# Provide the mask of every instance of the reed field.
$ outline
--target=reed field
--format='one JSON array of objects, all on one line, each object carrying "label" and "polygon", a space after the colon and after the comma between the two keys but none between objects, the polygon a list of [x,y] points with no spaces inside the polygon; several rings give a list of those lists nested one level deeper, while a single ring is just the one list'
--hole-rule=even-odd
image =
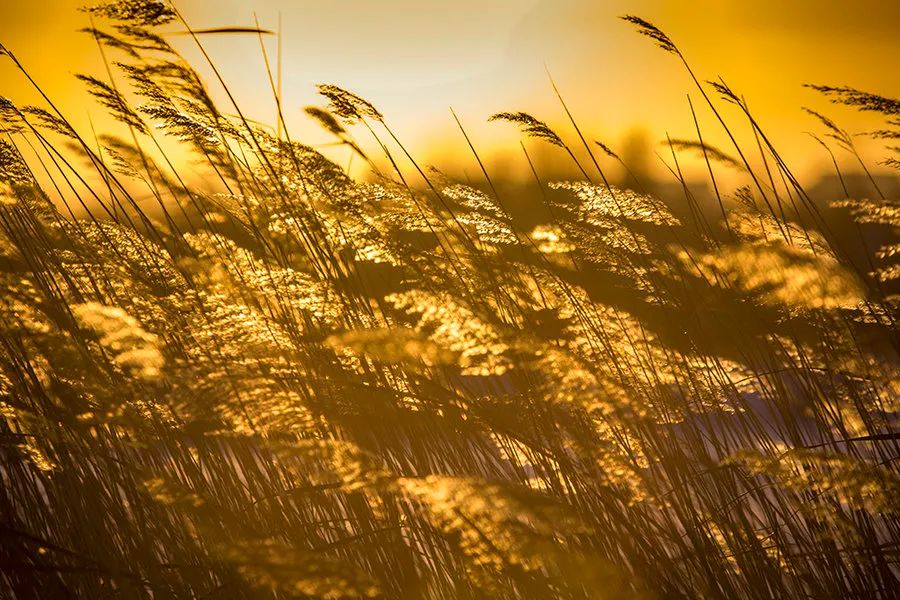
[{"label": "reed field", "polygon": [[[635,175],[613,183],[610,170],[630,171],[626,160],[583,128],[556,90],[566,134],[533,115],[486,105],[484,119],[522,135],[521,159],[534,175],[522,197],[508,193],[473,142],[471,182],[462,183],[410,155],[373,99],[323,82],[320,105],[305,109],[369,174],[359,178],[292,135],[283,121],[259,124],[234,104],[216,105],[208,89],[229,89],[213,63],[192,66],[170,46],[158,26],[180,26],[202,52],[206,37],[235,31],[192,31],[168,0],[114,0],[86,8],[108,69],[77,78],[127,135],[78,130],[13,51],[0,45],[0,57],[44,99],[35,107],[0,98],[0,590],[2,598],[645,599],[900,598],[900,434],[896,422],[900,404],[900,204],[882,172],[900,168],[900,101],[828,82],[811,82],[824,99],[878,116],[883,153],[865,157],[833,115],[811,110],[807,124],[839,180],[863,183],[830,196],[812,193],[781,156],[742,95],[713,74],[696,72],[673,40],[648,21],[627,15],[622,23],[670,56],[669,68],[687,70],[692,110],[711,119],[730,145],[711,146],[705,129],[660,147],[678,193],[650,196]],[[546,146],[577,169],[581,178],[556,182],[531,157]],[[710,202],[699,199],[677,166],[689,155],[704,161]],[[269,88],[258,91],[278,100],[274,57],[267,55]]]}]

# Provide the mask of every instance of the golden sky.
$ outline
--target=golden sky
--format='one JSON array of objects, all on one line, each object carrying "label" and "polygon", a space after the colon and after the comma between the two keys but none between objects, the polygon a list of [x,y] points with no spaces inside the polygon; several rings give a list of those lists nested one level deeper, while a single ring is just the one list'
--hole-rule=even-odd
[{"label": "golden sky", "polygon": [[[643,138],[653,151],[666,136],[694,138],[685,94],[697,94],[676,61],[615,17],[631,12],[653,22],[670,35],[704,79],[723,76],[732,88],[744,95],[775,142],[801,170],[824,166],[826,158],[804,132],[818,127],[800,108],[807,105],[827,113],[853,133],[879,127],[879,118],[830,105],[802,83],[848,85],[887,96],[900,97],[900,80],[891,59],[900,55],[900,2],[871,0],[782,0],[673,2],[661,0],[417,0],[175,0],[192,27],[252,25],[254,11],[264,27],[276,28],[281,13],[283,30],[284,104],[294,137],[314,144],[329,140],[302,115],[302,106],[318,102],[313,86],[320,82],[334,83],[357,92],[377,105],[416,155],[436,163],[466,163],[466,147],[447,109],[452,105],[483,152],[502,158],[505,147],[519,169],[518,134],[509,126],[484,122],[493,112],[525,110],[552,124],[565,137],[573,135],[547,81],[547,65],[587,133],[619,150]],[[87,17],[76,8],[88,0],[0,0],[0,37],[77,122],[102,121],[102,111],[77,90],[74,73],[103,71],[93,41],[74,31],[87,25]],[[207,48],[250,116],[273,123],[273,106],[256,36],[206,37]],[[8,65],[0,65],[0,93],[21,101],[33,100]],[[728,149],[709,114],[700,113],[707,138]],[[200,60],[188,38],[172,38],[189,58]],[[873,151],[872,162],[880,158],[875,147],[863,141],[862,148]]]}]

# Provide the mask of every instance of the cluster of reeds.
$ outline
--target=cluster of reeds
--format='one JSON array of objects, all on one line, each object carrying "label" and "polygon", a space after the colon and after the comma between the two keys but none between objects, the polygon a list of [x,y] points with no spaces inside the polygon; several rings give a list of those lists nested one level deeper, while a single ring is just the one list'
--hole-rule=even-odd
[{"label": "cluster of reeds", "polygon": [[[99,103],[131,131],[127,138],[83,137],[47,97],[44,107],[21,107],[0,98],[0,455],[0,590],[11,597],[630,598],[877,598],[897,595],[900,494],[894,421],[898,407],[897,262],[900,206],[885,199],[812,198],[785,164],[739,96],[720,81],[711,87],[694,77],[699,95],[731,136],[717,96],[738,106],[759,145],[752,152],[734,144],[735,158],[700,141],[671,140],[672,158],[685,149],[705,157],[721,215],[713,220],[688,189],[675,204],[611,185],[600,164],[616,152],[579,134],[578,152],[544,123],[522,112],[494,115],[567,152],[585,179],[542,186],[548,222],[522,228],[484,170],[484,189],[460,185],[414,162],[372,103],[333,85],[319,87],[328,104],[308,112],[368,162],[351,131],[373,138],[394,171],[372,165],[373,181],[361,184],[312,148],[246,119],[238,106],[218,109],[195,71],[151,28],[182,18],[165,0],[118,0],[89,9],[99,22],[92,34],[109,60],[108,78],[81,77]],[[859,263],[822,215],[833,199],[887,241]],[[838,101],[884,114],[886,140],[898,136],[897,101],[843,88],[820,88]],[[189,185],[161,137],[179,138],[216,181],[219,193]],[[634,25],[693,70],[673,42],[653,25],[629,16]],[[743,169],[748,184],[729,194],[715,178],[721,165]],[[852,152],[850,135],[826,120],[827,135]],[[32,79],[11,51],[2,55]]]}]

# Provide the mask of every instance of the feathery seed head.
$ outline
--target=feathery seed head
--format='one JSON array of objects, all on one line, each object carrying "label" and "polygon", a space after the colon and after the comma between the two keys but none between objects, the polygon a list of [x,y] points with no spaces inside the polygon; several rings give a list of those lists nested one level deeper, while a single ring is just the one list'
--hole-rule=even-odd
[{"label": "feathery seed head", "polygon": [[835,133],[842,134],[844,133],[842,129],[832,120],[826,116],[818,112],[803,106],[802,110],[816,118],[825,125],[825,127]]},{"label": "feathery seed head", "polygon": [[739,170],[745,170],[745,166],[736,159],[717,148],[706,143],[692,140],[670,139],[663,143],[670,145],[677,150],[690,150],[713,161],[719,162]]},{"label": "feathery seed head", "polygon": [[368,118],[381,122],[384,120],[383,115],[369,102],[355,94],[332,84],[317,84],[318,92],[328,100],[331,112],[351,123]]},{"label": "feathery seed head", "polygon": [[91,35],[97,41],[108,47],[120,50],[124,52],[134,59],[140,58],[134,47],[129,43],[114,36],[92,27],[80,29],[79,32]]},{"label": "feathery seed head", "polygon": [[158,377],[165,361],[157,346],[158,340],[157,336],[144,330],[137,320],[118,307],[105,306],[95,302],[88,302],[73,307],[73,313],[80,326],[97,334],[100,342],[113,356],[114,362],[123,368],[145,379],[154,379]]},{"label": "feathery seed head", "polygon": [[18,151],[13,145],[5,140],[0,139],[0,182],[7,183],[13,186],[22,185],[33,183],[31,174]]},{"label": "feathery seed head", "polygon": [[538,250],[545,254],[565,254],[573,251],[576,247],[567,241],[565,234],[559,227],[550,225],[538,225],[531,231],[530,236],[537,246]]},{"label": "feathery seed head", "polygon": [[19,132],[22,128],[22,118],[16,106],[7,98],[0,96],[0,132]]},{"label": "feathery seed head", "polygon": [[619,156],[610,148],[602,142],[595,140],[595,144],[608,156],[612,158],[617,160],[621,160]]},{"label": "feathery seed head", "polygon": [[818,112],[803,106],[803,111],[812,116],[821,122],[829,132],[827,136],[837,141],[840,145],[846,149],[850,149],[853,145],[852,139],[849,133],[841,128],[830,118]]},{"label": "feathery seed head", "polygon": [[707,83],[718,93],[720,94],[723,99],[731,103],[741,106],[742,102],[736,93],[726,84],[722,81],[708,81]]},{"label": "feathery seed head", "polygon": [[876,130],[868,133],[869,136],[878,139],[886,139],[890,140],[895,139],[900,139],[900,130]]},{"label": "feathery seed head", "polygon": [[167,0],[114,0],[110,2],[83,7],[81,10],[90,14],[115,20],[129,22],[139,25],[148,26],[154,26],[163,25],[173,21],[177,18],[177,13]]},{"label": "feathery seed head", "polygon": [[75,139],[76,135],[70,124],[62,118],[52,114],[46,110],[38,107],[30,106],[22,108],[22,112],[35,116],[40,122],[42,126],[61,135]]},{"label": "feathery seed head", "polygon": [[831,309],[854,306],[862,300],[864,290],[855,277],[832,258],[824,255],[813,255],[802,249],[772,243],[764,245],[744,244],[700,257],[695,263],[702,269],[706,268],[724,278],[732,285],[754,295],[767,305],[786,308],[793,314],[812,309]]},{"label": "feathery seed head", "polygon": [[489,122],[498,121],[506,121],[520,126],[520,128],[525,135],[546,141],[551,144],[563,148],[564,144],[561,139],[547,124],[524,112],[502,112],[492,115],[488,120]]},{"label": "feathery seed head", "polygon": [[122,94],[108,84],[94,77],[80,74],[75,77],[87,84],[89,93],[93,96],[104,106],[109,110],[111,115],[121,122],[143,133],[147,133],[147,129],[142,119],[132,109]]},{"label": "feathery seed head", "polygon": [[583,181],[555,182],[550,184],[551,189],[568,190],[581,200],[580,210],[586,223],[603,228],[619,229],[614,220],[621,219],[651,223],[659,225],[677,225],[678,221],[671,213],[664,204],[651,196],[613,187],[595,186]]},{"label": "feathery seed head", "polygon": [[124,36],[131,38],[134,42],[131,46],[144,50],[168,53],[174,53],[172,47],[160,36],[143,27],[127,24],[115,25],[115,29]]},{"label": "feathery seed head", "polygon": [[886,97],[862,91],[846,86],[837,87],[811,84],[804,84],[808,88],[818,91],[830,99],[833,103],[851,106],[863,111],[871,111],[890,116],[900,115],[900,100]]},{"label": "feathery seed head", "polygon": [[308,106],[304,108],[305,113],[314,119],[325,129],[331,133],[339,137],[345,134],[346,130],[328,110],[314,106]]},{"label": "feathery seed head", "polygon": [[627,15],[620,18],[636,26],[640,34],[650,38],[662,49],[673,54],[680,55],[679,51],[675,45],[667,35],[654,25],[639,17],[631,15]]}]

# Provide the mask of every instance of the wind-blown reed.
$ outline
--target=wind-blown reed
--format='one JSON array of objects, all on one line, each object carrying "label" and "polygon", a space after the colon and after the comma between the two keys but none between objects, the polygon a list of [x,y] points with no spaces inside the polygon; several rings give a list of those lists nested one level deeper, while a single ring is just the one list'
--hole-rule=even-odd
[{"label": "wind-blown reed", "polygon": [[[764,172],[741,147],[721,151],[701,141],[668,140],[673,153],[686,150],[741,173],[747,184],[723,198],[721,223],[701,211],[688,192],[674,203],[610,185],[583,136],[592,163],[584,167],[563,137],[527,113],[494,114],[578,161],[586,179],[542,186],[549,221],[523,227],[487,178],[486,192],[414,166],[424,185],[399,169],[406,152],[374,104],[333,84],[318,87],[329,107],[306,110],[340,141],[368,162],[351,130],[373,138],[394,170],[359,183],[313,148],[247,120],[238,106],[216,107],[199,76],[151,27],[182,20],[165,0],[117,0],[86,8],[98,21],[91,34],[111,56],[110,78],[78,77],[131,137],[86,139],[53,104],[21,108],[0,97],[0,491],[0,589],[6,597],[383,598],[890,598],[898,591],[898,351],[896,287],[900,205],[887,199],[812,198],[793,175],[742,101],[721,81],[712,89],[740,107],[758,138]],[[887,240],[861,268],[822,215],[840,209]],[[846,88],[818,87],[831,99],[885,116],[885,140],[898,132],[896,101]],[[165,153],[164,135],[190,148],[219,191],[194,187]],[[691,67],[670,38],[646,20],[627,17],[643,33]],[[13,53],[0,47],[0,54],[28,75]],[[719,103],[693,78],[712,111]],[[832,135],[844,130],[817,115]]]}]

